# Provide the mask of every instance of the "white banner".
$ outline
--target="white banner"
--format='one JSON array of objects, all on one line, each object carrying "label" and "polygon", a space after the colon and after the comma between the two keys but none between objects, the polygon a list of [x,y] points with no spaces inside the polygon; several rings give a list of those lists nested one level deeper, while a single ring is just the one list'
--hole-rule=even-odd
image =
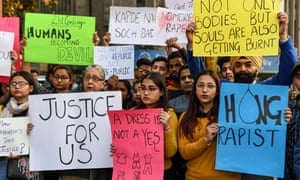
[{"label": "white banner", "polygon": [[178,37],[177,42],[182,44],[186,44],[187,42],[186,33],[186,29],[189,23],[193,21],[193,12],[186,11],[182,10],[175,10],[163,8],[159,8],[158,7],[156,20],[157,24],[158,32],[157,37],[160,39],[164,40],[164,42],[168,39],[172,37]]},{"label": "white banner", "polygon": [[0,31],[0,75],[3,76],[10,76],[11,64],[10,51],[14,50],[13,49],[14,39],[14,33],[10,32],[8,32]]},{"label": "white banner", "polygon": [[105,74],[106,79],[107,79],[114,74],[118,75],[119,79],[134,79],[134,46],[95,46],[94,49],[94,64],[98,64],[102,66],[104,68]]},{"label": "white banner", "polygon": [[110,125],[107,113],[107,110],[118,110],[122,109],[121,95],[121,91],[106,91],[104,92],[76,93],[58,94],[30,95],[29,102],[29,115],[34,125],[34,127],[30,135],[30,170],[33,171],[75,169],[101,168],[112,167],[112,159],[110,151],[110,146],[112,142]]},{"label": "white banner", "polygon": [[29,138],[26,133],[26,130],[28,122],[29,122],[28,117],[17,117],[13,118],[0,118],[0,156],[7,156],[11,153],[14,155],[27,155],[29,152]]},{"label": "white banner", "polygon": [[158,39],[157,34],[156,18],[157,8],[141,7],[122,7],[110,6],[110,14],[109,31],[111,34],[111,44],[134,44],[155,45],[165,45],[164,39]]}]

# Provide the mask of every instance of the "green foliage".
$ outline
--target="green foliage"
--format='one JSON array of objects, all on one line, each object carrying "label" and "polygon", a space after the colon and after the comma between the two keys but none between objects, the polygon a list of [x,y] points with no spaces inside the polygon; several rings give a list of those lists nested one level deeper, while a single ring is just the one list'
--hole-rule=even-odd
[{"label": "green foliage", "polygon": [[55,9],[59,2],[59,0],[3,0],[4,6],[4,16],[9,17],[14,17],[19,16],[17,17],[22,17],[23,14],[27,12],[35,12],[39,11],[39,7],[38,4],[40,3],[45,7],[51,10]]}]

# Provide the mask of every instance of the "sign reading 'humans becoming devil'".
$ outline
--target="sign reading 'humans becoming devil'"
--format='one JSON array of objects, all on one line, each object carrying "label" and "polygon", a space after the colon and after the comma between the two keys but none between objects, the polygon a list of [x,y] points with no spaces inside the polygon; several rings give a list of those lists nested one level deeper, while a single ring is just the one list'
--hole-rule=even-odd
[{"label": "sign reading 'humans becoming devil'", "polygon": [[70,93],[61,94],[31,95],[29,101],[29,114],[34,127],[30,135],[30,171],[43,170],[81,169],[92,168],[97,168],[112,167],[112,159],[110,155],[111,133],[107,110],[118,110],[122,109],[121,96],[120,92],[107,91],[109,92]]},{"label": "sign reading 'humans becoming devil'", "polygon": [[95,17],[76,16],[64,15],[59,15],[31,13],[26,13],[25,18],[25,35],[27,39],[27,43],[25,49],[25,60],[31,62],[40,63],[61,64],[84,65],[88,65],[93,64],[93,49],[94,47],[92,39],[95,28]]},{"label": "sign reading 'humans becoming devil'", "polygon": [[164,140],[163,127],[158,118],[158,116],[162,109],[140,109],[138,110],[116,111],[109,111],[108,113],[111,124],[113,143],[116,149],[114,156],[114,162],[113,179],[131,180],[136,179],[150,180],[157,179],[163,179],[164,161]]},{"label": "sign reading 'humans becoming devil'", "polygon": [[286,125],[284,113],[288,103],[288,86],[282,86],[228,83],[223,83],[221,89],[219,113],[219,130],[217,142],[217,146],[216,169],[221,170],[276,177],[284,177],[284,172],[285,147],[286,129]]}]

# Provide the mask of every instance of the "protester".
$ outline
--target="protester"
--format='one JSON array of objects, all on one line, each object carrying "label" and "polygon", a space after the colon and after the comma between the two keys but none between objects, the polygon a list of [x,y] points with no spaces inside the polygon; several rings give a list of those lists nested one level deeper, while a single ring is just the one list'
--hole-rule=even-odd
[{"label": "protester", "polygon": [[209,70],[200,73],[196,78],[194,82],[188,109],[180,118],[179,122],[178,139],[178,144],[180,153],[187,162],[186,164],[187,168],[185,176],[186,180],[209,180],[207,179],[216,180],[214,179],[223,180],[234,179],[238,180],[242,178],[240,174],[215,170],[216,148],[216,136],[218,132],[218,125],[217,121],[218,117],[219,100],[220,86],[220,81],[216,73]]},{"label": "protester", "polygon": [[164,150],[165,148],[164,159],[165,157],[164,164],[165,169],[164,176],[165,180],[175,180],[174,174],[174,170],[172,168],[172,163],[171,159],[175,154],[177,150],[177,125],[178,121],[176,115],[173,110],[174,109],[169,108],[166,87],[165,82],[162,76],[155,72],[151,72],[142,79],[141,84],[141,101],[140,105],[136,107],[136,109],[151,108],[163,108],[163,111],[159,115],[159,119],[164,128],[165,144]]},{"label": "protester", "polygon": [[[289,108],[291,109],[292,113],[292,118],[290,122],[287,127],[286,149],[285,168],[285,180],[292,180],[296,179],[296,173],[294,170],[294,147],[296,143],[300,136],[300,95],[297,95],[295,99],[289,102]],[[298,61],[295,65],[291,72],[293,77],[293,81],[292,85],[295,89],[299,91],[300,89],[300,61]]]},{"label": "protester", "polygon": [[[23,117],[28,116],[28,110],[29,106],[28,105],[29,95],[31,94],[35,94],[38,92],[38,88],[35,85],[34,79],[32,78],[31,74],[25,71],[21,71],[15,73],[10,77],[9,88],[11,96],[8,102],[4,108],[1,114],[1,117]],[[6,175],[7,167],[7,158],[1,156],[0,161],[0,179],[3,180],[7,179]],[[35,174],[38,176],[34,177],[38,180],[43,177],[41,175]],[[27,168],[27,172],[26,172],[28,176],[30,175],[28,170]],[[15,157],[13,158],[17,158],[19,157]],[[12,156],[14,156],[13,153]]]},{"label": "protester", "polygon": [[[279,38],[280,36],[280,41],[279,45],[281,49],[279,67],[278,73],[270,78],[262,81],[258,83],[257,81],[258,76],[263,64],[263,58],[259,56],[241,56],[231,57],[231,62],[232,68],[234,75],[234,82],[241,83],[256,83],[262,84],[283,85],[290,85],[292,82],[292,76],[291,71],[294,65],[297,60],[297,56],[291,40],[287,33],[288,23],[288,17],[286,13],[280,12],[278,14],[278,18],[280,27]],[[242,179],[245,180],[270,180],[274,177],[268,177],[255,175],[243,174]],[[284,113],[288,113],[287,111]]]},{"label": "protester", "polygon": [[222,78],[229,81],[229,82],[233,82],[234,80],[233,72],[232,71],[231,66],[230,57],[226,56],[227,57],[219,57],[218,60],[218,66],[219,70],[220,78]]},{"label": "protester", "polygon": [[[103,69],[100,65],[91,65],[86,68],[83,74],[83,88],[84,92],[91,92],[104,91],[105,89],[105,73]],[[103,168],[99,169],[96,169],[90,170],[90,176],[86,176],[87,179],[92,180],[111,180],[112,178],[112,168]],[[88,174],[87,171],[86,174]]]},{"label": "protester", "polygon": [[297,180],[300,180],[300,138],[298,138],[298,140],[295,145],[294,150],[294,170],[296,177]]},{"label": "protester", "polygon": [[150,72],[151,72],[151,60],[146,58],[141,58],[137,60],[136,64],[135,75],[135,79],[140,81],[142,78]]},{"label": "protester", "polygon": [[183,51],[175,51],[168,55],[169,71],[168,84],[167,88],[168,92],[168,96],[169,100],[179,96],[183,94],[183,92],[181,88],[180,87],[180,81],[178,75],[179,69],[185,64],[186,60],[185,59],[185,55],[181,52]]},{"label": "protester", "polygon": [[192,77],[191,76],[190,71],[188,65],[184,65],[179,71],[180,86],[184,93],[183,95],[177,97],[170,100],[169,103],[170,105],[174,110],[179,118],[181,113],[186,111],[188,106],[189,100],[191,94],[192,88],[194,81]]},{"label": "protester", "polygon": [[131,85],[129,81],[127,80],[119,80],[117,85],[119,90],[121,91],[122,95],[122,106],[124,110],[126,109],[130,109],[134,106],[134,102],[133,98]]},{"label": "protester", "polygon": [[162,56],[159,56],[157,57],[152,60],[151,67],[151,71],[153,72],[157,72],[159,73],[167,80],[169,70],[168,61],[166,57]]},{"label": "protester", "polygon": [[9,99],[10,96],[9,83],[1,82],[0,85],[1,86],[0,93],[0,115],[2,111]]},{"label": "protester", "polygon": [[134,107],[139,105],[141,102],[141,82],[139,81],[134,81],[133,84],[133,98],[135,103]]},{"label": "protester", "polygon": [[53,82],[54,92],[52,93],[66,93],[70,92],[72,86],[73,80],[72,75],[72,71],[70,67],[68,66],[62,65],[58,65],[54,67],[53,72]]}]

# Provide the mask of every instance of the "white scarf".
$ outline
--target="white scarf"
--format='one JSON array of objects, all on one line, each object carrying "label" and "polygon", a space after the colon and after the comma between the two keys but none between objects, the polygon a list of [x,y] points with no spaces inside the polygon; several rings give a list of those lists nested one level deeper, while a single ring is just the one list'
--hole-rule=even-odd
[{"label": "white scarf", "polygon": [[19,114],[27,110],[29,106],[28,107],[28,102],[23,103],[19,105],[17,103],[14,97],[11,97],[5,108],[4,108],[2,112],[1,117],[12,117],[14,115]]}]

